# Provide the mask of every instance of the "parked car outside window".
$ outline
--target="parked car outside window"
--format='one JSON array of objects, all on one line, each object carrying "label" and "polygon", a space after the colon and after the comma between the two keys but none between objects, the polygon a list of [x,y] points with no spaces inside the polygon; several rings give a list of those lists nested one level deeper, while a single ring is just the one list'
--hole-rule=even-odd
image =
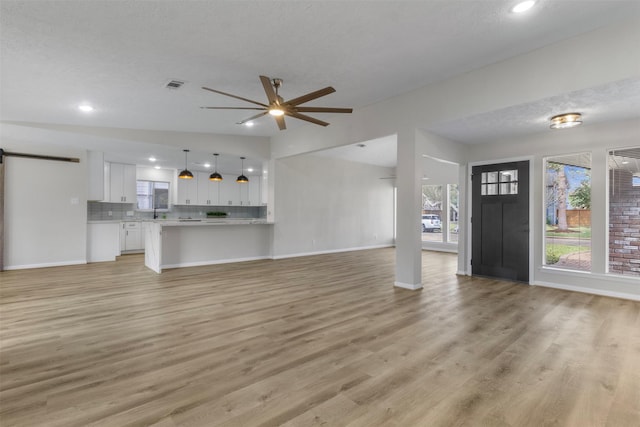
[{"label": "parked car outside window", "polygon": [[432,214],[423,214],[422,217],[422,232],[432,232],[441,231],[441,221],[438,215]]}]

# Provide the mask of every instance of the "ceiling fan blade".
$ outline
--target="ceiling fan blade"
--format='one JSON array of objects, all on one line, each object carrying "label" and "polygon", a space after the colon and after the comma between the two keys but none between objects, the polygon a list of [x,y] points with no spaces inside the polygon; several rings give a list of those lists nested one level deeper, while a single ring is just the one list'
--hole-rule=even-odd
[{"label": "ceiling fan blade", "polygon": [[328,113],[352,113],[354,109],[350,108],[342,108],[320,107],[295,107],[295,110],[299,112],[305,112]]},{"label": "ceiling fan blade", "polygon": [[286,128],[284,117],[284,116],[280,115],[282,116],[274,116],[280,130],[285,130]]},{"label": "ceiling fan blade", "polygon": [[230,94],[217,90],[205,87],[202,87],[202,89],[234,98],[248,102],[262,106],[267,108],[268,106],[262,103],[245,98]]},{"label": "ceiling fan blade", "polygon": [[202,109],[222,109],[241,110],[265,110],[264,108],[252,107],[199,107]]},{"label": "ceiling fan blade", "polygon": [[330,124],[327,122],[325,122],[306,115],[300,114],[296,112],[292,111],[286,111],[285,114],[292,117],[302,120],[314,123],[315,124],[323,126],[327,126]]},{"label": "ceiling fan blade", "polygon": [[259,76],[263,86],[269,102],[269,104],[276,103],[278,103],[278,100],[270,79],[268,77],[264,76]]},{"label": "ceiling fan blade", "polygon": [[329,94],[330,94],[336,91],[333,87],[328,87],[321,89],[293,99],[288,101],[284,103],[292,106],[296,106],[310,101]]},{"label": "ceiling fan blade", "polygon": [[269,111],[265,111],[261,113],[243,120],[239,122],[236,123],[238,124],[243,124],[253,120],[261,117],[267,114],[268,112]]}]

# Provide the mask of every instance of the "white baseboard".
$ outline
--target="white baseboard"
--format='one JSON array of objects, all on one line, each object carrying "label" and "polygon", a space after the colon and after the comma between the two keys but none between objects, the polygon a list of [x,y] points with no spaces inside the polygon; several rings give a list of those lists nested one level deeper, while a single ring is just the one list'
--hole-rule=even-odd
[{"label": "white baseboard", "polygon": [[300,257],[317,255],[337,253],[356,251],[362,250],[377,249],[381,248],[394,247],[394,244],[383,244],[385,245],[380,245],[360,247],[356,247],[330,250],[309,252],[290,254],[282,255],[278,255],[271,258],[276,259],[274,260],[282,259]]},{"label": "white baseboard", "polygon": [[161,265],[161,269],[179,268],[188,267],[193,267],[200,266],[221,264],[242,262],[260,260],[268,259],[272,259],[272,257],[266,256],[262,256],[260,257],[255,257],[239,258],[219,260],[203,261],[184,263]]},{"label": "white baseboard", "polygon": [[415,290],[422,289],[422,287],[423,287],[421,283],[417,284],[410,284],[399,282],[396,281],[394,284],[395,287],[397,287],[410,290]]},{"label": "white baseboard", "polygon": [[87,264],[87,260],[72,260],[68,261],[64,261],[49,263],[32,264],[24,265],[12,265],[4,266],[4,270],[9,270],[30,269],[41,268],[54,267],[74,265],[78,265]]},{"label": "white baseboard", "polygon": [[547,282],[541,281],[536,281],[532,284],[539,286],[558,289],[577,292],[610,297],[632,300],[636,301],[640,301],[640,295],[620,292],[610,291],[604,290],[570,285]]}]

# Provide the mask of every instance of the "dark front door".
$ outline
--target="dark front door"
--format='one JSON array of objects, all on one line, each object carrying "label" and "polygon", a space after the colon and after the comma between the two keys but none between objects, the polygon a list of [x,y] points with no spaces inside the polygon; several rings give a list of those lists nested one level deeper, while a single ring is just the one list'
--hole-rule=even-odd
[{"label": "dark front door", "polygon": [[520,161],[508,163],[477,166],[472,168],[472,274],[502,278],[525,282],[529,282],[529,161]]}]

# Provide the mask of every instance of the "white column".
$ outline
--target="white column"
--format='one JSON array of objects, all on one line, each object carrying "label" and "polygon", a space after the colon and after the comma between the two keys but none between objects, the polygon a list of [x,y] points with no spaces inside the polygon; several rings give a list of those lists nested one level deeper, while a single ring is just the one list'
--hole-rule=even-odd
[{"label": "white column", "polygon": [[397,134],[397,166],[396,170],[397,200],[397,213],[396,266],[396,277],[395,286],[413,290],[422,288],[421,219],[422,197],[421,191],[422,159],[417,146],[415,133],[411,131],[402,131]]},{"label": "white column", "polygon": [[608,263],[608,202],[608,190],[607,186],[608,178],[608,152],[604,149],[596,149],[592,151],[591,188],[591,257],[591,268],[593,273],[604,274],[606,271]]}]

